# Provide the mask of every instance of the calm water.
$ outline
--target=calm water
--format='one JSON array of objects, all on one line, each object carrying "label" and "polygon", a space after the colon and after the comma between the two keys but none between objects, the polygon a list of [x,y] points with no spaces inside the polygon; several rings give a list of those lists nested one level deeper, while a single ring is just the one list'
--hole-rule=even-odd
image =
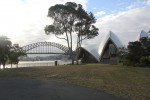
[{"label": "calm water", "polygon": [[[20,61],[18,65],[19,68],[20,67],[33,67],[46,66],[54,66],[55,65],[55,61]],[[72,62],[69,60],[65,61],[61,60],[57,60],[59,66],[60,65],[64,65],[69,64]],[[8,64],[7,63],[6,68],[11,68],[11,66],[12,65]],[[17,66],[15,65],[13,65],[12,68],[16,68]],[[0,66],[1,69],[3,67],[1,66]]]}]

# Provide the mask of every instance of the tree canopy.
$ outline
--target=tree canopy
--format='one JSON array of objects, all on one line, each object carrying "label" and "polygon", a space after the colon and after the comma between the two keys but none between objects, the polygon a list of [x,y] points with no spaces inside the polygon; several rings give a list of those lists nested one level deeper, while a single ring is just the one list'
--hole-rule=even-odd
[{"label": "tree canopy", "polygon": [[10,41],[8,37],[4,36],[0,36],[0,67],[2,63],[4,69],[5,67],[6,60],[7,62],[9,60],[11,64],[14,63],[14,64],[18,64],[19,60],[18,58],[21,56],[23,56],[27,54],[18,46],[13,45],[12,47],[12,42]]},{"label": "tree canopy", "polygon": [[[73,60],[73,52],[72,48],[74,35],[72,34],[76,34],[77,38],[77,49],[80,45],[81,47],[82,42],[84,39],[88,39],[93,38],[98,35],[98,28],[95,27],[94,24],[97,21],[91,12],[89,13],[83,9],[82,5],[81,4],[77,4],[73,2],[68,2],[63,5],[64,4],[57,4],[53,6],[50,7],[48,11],[48,17],[52,18],[53,19],[53,23],[51,25],[47,25],[45,28],[45,32],[47,35],[51,34],[55,34],[56,37],[60,39],[64,39],[67,43],[68,47],[69,48],[71,52],[72,58]],[[61,35],[65,35],[65,37],[58,37]]]},{"label": "tree canopy", "polygon": [[121,55],[123,58],[123,60],[125,60],[127,65],[138,66],[150,66],[150,39],[147,37],[143,37],[145,38],[141,38],[140,41],[129,42],[127,49],[124,49],[120,51]]},{"label": "tree canopy", "polygon": [[25,56],[26,54],[21,47],[17,46],[15,46],[15,45],[11,47],[9,55],[9,61],[11,65],[12,68],[12,64],[17,64],[18,66],[19,60],[20,55],[21,56]]},{"label": "tree canopy", "polygon": [[142,63],[141,60],[142,59],[144,58],[142,57],[146,58],[144,57],[148,57],[149,64],[150,66],[150,51],[149,53],[150,49],[150,39],[145,37],[146,38],[141,38],[140,41],[130,42],[129,43],[128,48],[129,52],[127,58],[131,61],[133,65],[137,65],[138,63],[138,65]]},{"label": "tree canopy", "polygon": [[10,40],[8,40],[10,39],[5,36],[0,36],[0,66],[2,63],[3,67],[4,68],[5,68],[5,64],[8,59],[8,54],[9,56],[11,46],[12,44]]}]

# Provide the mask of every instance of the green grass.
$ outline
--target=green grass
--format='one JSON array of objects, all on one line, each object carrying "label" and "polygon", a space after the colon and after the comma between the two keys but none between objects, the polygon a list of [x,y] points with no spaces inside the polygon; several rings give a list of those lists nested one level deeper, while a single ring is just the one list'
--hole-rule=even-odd
[{"label": "green grass", "polygon": [[130,67],[123,66],[119,65],[107,65],[93,64],[90,64],[86,65],[77,65],[71,66],[71,65],[55,67],[41,67],[27,68],[9,69],[1,70],[0,73],[0,78],[3,77],[19,77],[36,79],[41,80],[52,80],[70,83],[79,85],[92,88],[101,90],[116,95],[126,97],[132,100],[150,100],[150,68]]}]

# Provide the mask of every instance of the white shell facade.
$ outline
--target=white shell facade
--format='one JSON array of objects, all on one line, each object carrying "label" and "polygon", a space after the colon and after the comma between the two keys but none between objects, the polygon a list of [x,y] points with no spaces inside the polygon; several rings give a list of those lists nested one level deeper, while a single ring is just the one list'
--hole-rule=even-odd
[{"label": "white shell facade", "polygon": [[[123,46],[123,45],[119,38],[116,36],[116,34],[111,31],[109,33],[105,34],[105,35],[102,39],[100,43],[101,44],[86,46],[88,47],[81,47],[88,52],[99,62],[100,62],[103,57],[102,56],[105,50],[105,48],[107,44],[109,41],[110,39],[114,45],[118,48],[124,47]],[[138,37],[138,41],[140,38],[146,37],[150,38],[150,32],[146,32],[143,30],[142,30]]]},{"label": "white shell facade", "polygon": [[[87,51],[92,55],[93,55],[98,62],[100,62],[101,56],[105,48],[105,47],[109,40],[110,40],[114,43],[117,48],[122,47],[123,47],[122,43],[121,42],[117,36],[111,31],[107,34],[106,35],[105,37],[104,37],[99,45],[99,47],[90,46],[92,47],[88,46],[89,47],[82,47]],[[92,48],[93,47],[95,48]]]},{"label": "white shell facade", "polygon": [[106,35],[106,36],[101,43],[100,43],[98,52],[99,56],[99,59],[101,59],[101,56],[108,41],[111,40],[117,48],[123,47],[122,43],[121,42],[117,36],[111,31]]},{"label": "white shell facade", "polygon": [[140,34],[139,39],[145,37],[149,37],[149,34],[143,30],[142,30]]},{"label": "white shell facade", "polygon": [[93,55],[93,56],[99,63],[99,56],[98,51],[98,47],[93,46],[90,46],[86,47],[81,47],[88,52],[92,55]]},{"label": "white shell facade", "polygon": [[148,38],[150,38],[150,32],[148,35]]}]

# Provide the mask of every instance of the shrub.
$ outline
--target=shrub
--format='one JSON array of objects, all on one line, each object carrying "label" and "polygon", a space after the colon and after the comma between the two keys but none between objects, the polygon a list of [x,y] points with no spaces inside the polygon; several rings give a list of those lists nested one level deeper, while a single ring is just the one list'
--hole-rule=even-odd
[{"label": "shrub", "polygon": [[146,66],[150,67],[150,56],[146,57],[141,57],[140,62],[141,66],[145,67]]}]

